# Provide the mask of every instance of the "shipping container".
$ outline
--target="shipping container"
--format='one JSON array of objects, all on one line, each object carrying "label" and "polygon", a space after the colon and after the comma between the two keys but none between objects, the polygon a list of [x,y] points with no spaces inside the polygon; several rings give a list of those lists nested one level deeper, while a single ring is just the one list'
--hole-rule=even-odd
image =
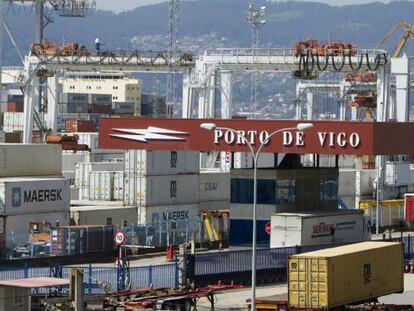
[{"label": "shipping container", "polygon": [[68,211],[70,204],[70,184],[69,180],[62,177],[58,178],[42,177],[11,177],[0,179],[0,213],[7,215],[18,215],[27,213],[42,212],[55,212]]},{"label": "shipping container", "polygon": [[190,175],[173,175],[151,176],[147,176],[125,175],[124,184],[124,205],[128,206],[139,205],[144,206],[165,205],[199,203],[199,174],[192,174]]},{"label": "shipping container", "polygon": [[7,97],[7,101],[20,102],[24,102],[24,95],[22,94],[8,94]]},{"label": "shipping container", "polygon": [[123,197],[124,195],[123,191],[124,187],[124,172],[122,171],[120,172],[115,172],[114,176],[114,180],[113,187],[114,185],[113,194],[114,200],[119,201],[123,201]]},{"label": "shipping container", "polygon": [[[4,119],[3,124],[3,130],[6,132],[24,131],[24,113],[20,112],[5,112],[3,115]],[[40,120],[44,120],[45,116],[44,113],[38,113]],[[34,125],[34,130],[39,130],[35,123]]]},{"label": "shipping container", "polygon": [[134,103],[122,103],[118,102],[116,103],[115,104],[115,114],[132,114],[134,113],[134,109],[135,105]]},{"label": "shipping container", "polygon": [[65,132],[92,132],[93,130],[93,122],[90,120],[67,119],[66,119],[65,122]]},{"label": "shipping container", "polygon": [[112,95],[110,94],[89,94],[89,103],[93,104],[108,105],[112,105]]},{"label": "shipping container", "polygon": [[69,151],[71,152],[66,152],[62,153],[62,171],[71,171],[75,172],[77,163],[85,162],[86,160],[86,154],[81,152],[77,152]]},{"label": "shipping container", "polygon": [[138,206],[138,219],[141,224],[156,224],[170,222],[180,222],[184,223],[193,222],[198,222],[200,213],[198,204],[175,204],[173,205],[151,206]]},{"label": "shipping container", "polygon": [[114,241],[113,243],[114,230],[114,226],[94,226],[75,226],[57,227],[52,230],[52,241],[51,243],[52,255],[57,256],[78,255],[92,253],[104,253],[114,251]]},{"label": "shipping container", "polygon": [[92,171],[89,175],[89,200],[100,201],[110,201],[114,200],[114,176],[115,172],[103,171]]},{"label": "shipping container", "polygon": [[135,150],[127,150],[125,153],[125,171],[127,174],[144,175],[159,175],[182,174],[198,174],[200,170],[200,152],[166,151],[157,151]]},{"label": "shipping container", "polygon": [[[252,168],[253,166],[253,162],[252,155],[249,153],[244,153],[236,152],[238,153],[234,153],[234,168]],[[271,153],[262,153],[259,160],[258,168],[270,168],[275,167],[275,155]]]},{"label": "shipping container", "polygon": [[62,169],[62,151],[60,145],[48,144],[38,145],[40,144],[0,144],[0,177],[25,176],[61,175]]},{"label": "shipping container", "polygon": [[[379,211],[379,226],[382,227],[399,226],[400,221],[404,220],[404,199],[396,199],[394,200],[380,200]],[[377,224],[377,216],[376,200],[365,200],[359,202],[359,208],[364,211],[365,216],[369,219],[372,224]]]},{"label": "shipping container", "polygon": [[335,212],[318,211],[303,213],[285,213],[273,214],[271,218],[271,233],[270,244],[272,248],[299,246],[321,245],[359,242],[363,241],[366,236],[369,229],[364,226],[363,212],[360,210],[339,210]]},{"label": "shipping container", "polygon": [[414,194],[408,193],[404,195],[405,200],[404,209],[404,220],[410,222],[414,221]]},{"label": "shipping container", "polygon": [[22,137],[21,132],[17,132],[5,133],[4,131],[5,141],[3,142],[11,144],[20,143],[22,142]]},{"label": "shipping container", "polygon": [[59,96],[59,104],[75,103],[86,104],[88,103],[89,99],[89,94],[85,93],[60,93]]},{"label": "shipping container", "polygon": [[59,131],[65,131],[65,120],[69,119],[84,120],[89,120],[90,116],[88,113],[58,113],[57,116],[57,127]]},{"label": "shipping container", "polygon": [[75,177],[75,186],[85,186],[89,187],[89,176],[90,172],[101,171],[121,171],[123,168],[123,163],[121,162],[111,161],[113,162],[81,162],[76,164]]},{"label": "shipping container", "polygon": [[338,186],[338,192],[339,196],[348,197],[350,197],[355,196],[356,190],[355,191],[356,183],[356,170],[354,169],[340,169],[339,171]]},{"label": "shipping container", "polygon": [[23,102],[12,101],[8,101],[7,106],[7,112],[23,112],[23,108],[24,106]]},{"label": "shipping container", "polygon": [[205,201],[209,202],[210,201],[230,201],[230,173],[212,172],[205,171],[200,173],[200,200],[201,202]]},{"label": "shipping container", "polygon": [[363,242],[344,246],[290,256],[288,262],[288,298],[290,307],[298,308],[317,309],[338,307],[374,299],[389,294],[401,292],[404,290],[403,264],[404,256],[403,245],[399,243],[381,242]]},{"label": "shipping container", "polygon": [[[71,218],[79,225],[107,225],[122,226],[126,220],[127,224],[131,223],[137,223],[137,207],[125,207],[121,205],[109,205],[104,204],[100,205],[71,206]],[[107,201],[102,203],[108,203]]]},{"label": "shipping container", "polygon": [[101,104],[89,104],[88,107],[88,111],[89,113],[102,114],[112,114],[113,112],[112,104],[107,105]]},{"label": "shipping container", "polygon": [[58,113],[88,113],[88,104],[82,103],[66,103],[64,104],[59,104],[58,107]]}]

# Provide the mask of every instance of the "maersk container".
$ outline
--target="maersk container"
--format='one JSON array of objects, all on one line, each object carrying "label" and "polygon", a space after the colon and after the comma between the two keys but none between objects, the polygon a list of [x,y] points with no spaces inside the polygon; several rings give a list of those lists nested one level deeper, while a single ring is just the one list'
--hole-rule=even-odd
[{"label": "maersk container", "polygon": [[190,175],[174,175],[152,176],[147,176],[125,175],[124,184],[124,205],[128,206],[137,205],[146,206],[165,205],[199,203],[199,174],[192,174]]},{"label": "maersk container", "polygon": [[130,174],[141,175],[160,175],[183,174],[198,174],[200,169],[200,159],[199,152],[167,151],[157,151],[135,150],[127,150],[125,153],[125,172]]},{"label": "maersk container", "polygon": [[[188,222],[192,223],[196,223],[199,219],[200,211],[198,204],[179,204],[175,205],[149,206],[138,206],[138,221],[142,224],[158,224],[162,223],[171,222],[181,223],[187,225]],[[184,229],[179,231],[185,231],[184,227],[180,229]]]},{"label": "maersk container", "polygon": [[290,307],[308,309],[325,309],[343,306],[373,299],[390,294],[404,292],[404,255],[403,244],[388,242],[364,242],[290,256],[288,262],[288,298]]},{"label": "maersk container", "polygon": [[74,103],[88,104],[89,99],[89,95],[86,93],[61,93],[59,96],[59,104]]},{"label": "maersk container", "polygon": [[230,173],[214,172],[205,171],[200,173],[200,201],[230,201]]},{"label": "maersk container", "polygon": [[272,248],[299,246],[324,245],[329,244],[351,243],[363,241],[368,228],[364,228],[363,211],[359,210],[339,210],[335,212],[317,211],[306,213],[285,213],[273,214],[271,218],[271,233],[270,244]]},{"label": "maersk container", "polygon": [[113,183],[114,185],[114,176],[115,172],[103,171],[91,171],[89,177],[89,199],[99,201],[109,201],[114,200],[113,192],[114,188]]},{"label": "maersk container", "polygon": [[4,178],[0,179],[0,213],[7,215],[17,215],[29,213],[54,212],[69,211],[70,201],[70,184],[69,180],[64,178],[28,177],[20,178],[16,177],[14,178]]},{"label": "maersk container", "polygon": [[48,144],[0,144],[0,177],[30,176],[61,175],[62,169],[62,151],[60,145]]}]

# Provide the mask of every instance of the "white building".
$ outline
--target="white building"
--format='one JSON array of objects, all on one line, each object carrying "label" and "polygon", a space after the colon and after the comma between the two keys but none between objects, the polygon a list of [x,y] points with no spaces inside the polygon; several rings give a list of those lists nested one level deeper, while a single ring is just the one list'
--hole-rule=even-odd
[{"label": "white building", "polygon": [[123,73],[91,73],[93,72],[85,73],[71,73],[60,79],[60,83],[62,84],[62,93],[81,93],[104,94],[111,94],[112,96],[113,108],[116,108],[116,103],[134,103],[134,115],[140,115],[142,84],[142,80],[135,79]]}]

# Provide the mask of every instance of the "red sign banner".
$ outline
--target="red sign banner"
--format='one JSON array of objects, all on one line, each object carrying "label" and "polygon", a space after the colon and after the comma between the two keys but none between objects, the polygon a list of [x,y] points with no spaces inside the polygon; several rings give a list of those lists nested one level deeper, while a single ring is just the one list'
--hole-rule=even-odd
[{"label": "red sign banner", "polygon": [[[414,123],[390,123],[335,121],[312,121],[313,127],[303,131],[296,130],[297,125],[306,121],[288,120],[251,120],[229,119],[156,119],[134,118],[108,118],[99,120],[99,147],[110,149],[138,149],[151,150],[248,152],[249,148],[245,140],[247,140],[256,151],[264,141],[263,152],[276,153],[321,154],[356,155],[379,155],[414,154],[414,145],[411,141],[414,130]],[[214,123],[217,128],[209,130],[199,127],[204,123]],[[290,128],[276,134],[268,139],[269,135],[275,131]],[[229,129],[236,130],[239,134]]]}]

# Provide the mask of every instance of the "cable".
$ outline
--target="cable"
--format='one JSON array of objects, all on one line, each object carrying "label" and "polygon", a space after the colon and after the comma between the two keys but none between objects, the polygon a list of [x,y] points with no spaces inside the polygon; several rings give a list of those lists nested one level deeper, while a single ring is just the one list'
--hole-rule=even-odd
[{"label": "cable", "polygon": [[317,68],[321,71],[325,71],[327,69],[329,62],[329,56],[327,55],[324,56],[325,60],[324,62],[324,66],[322,68],[320,64],[319,53],[316,52],[316,60]]},{"label": "cable", "polygon": [[[351,53],[349,53],[348,56],[349,64],[351,69],[355,72],[359,71],[363,63],[364,57],[364,56],[363,53],[357,62],[357,66],[355,67],[352,61],[351,57]],[[358,55],[356,55],[357,57],[358,60]]]},{"label": "cable", "polygon": [[342,61],[340,67],[337,67],[337,66],[334,59],[334,53],[331,54],[332,65],[334,70],[337,72],[342,71],[344,67],[345,63],[345,55],[343,50],[341,53],[342,57]]}]

